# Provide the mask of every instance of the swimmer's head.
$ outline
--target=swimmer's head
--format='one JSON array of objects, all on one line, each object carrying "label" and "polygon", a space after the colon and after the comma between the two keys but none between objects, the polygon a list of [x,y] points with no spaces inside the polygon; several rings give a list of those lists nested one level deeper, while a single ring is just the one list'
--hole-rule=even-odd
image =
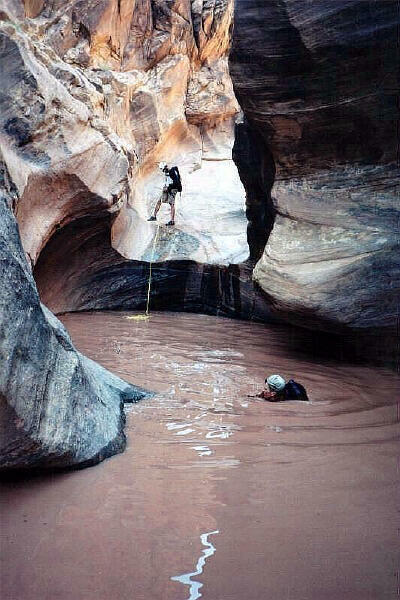
[{"label": "swimmer's head", "polygon": [[275,375],[270,375],[265,381],[266,386],[268,386],[269,390],[272,392],[278,392],[283,390],[286,384],[284,378],[277,374],[273,374]]}]

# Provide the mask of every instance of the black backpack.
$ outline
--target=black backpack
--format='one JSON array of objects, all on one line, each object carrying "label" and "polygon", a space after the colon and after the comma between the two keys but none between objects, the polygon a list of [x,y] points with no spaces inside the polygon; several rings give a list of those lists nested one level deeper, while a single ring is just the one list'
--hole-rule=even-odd
[{"label": "black backpack", "polygon": [[285,387],[285,398],[288,400],[298,400],[309,401],[307,393],[303,385],[293,380],[289,380]]},{"label": "black backpack", "polygon": [[183,191],[182,190],[182,187],[180,175],[178,168],[175,166],[169,170],[169,175],[171,178],[174,184],[170,184],[171,189],[175,189],[179,192]]}]

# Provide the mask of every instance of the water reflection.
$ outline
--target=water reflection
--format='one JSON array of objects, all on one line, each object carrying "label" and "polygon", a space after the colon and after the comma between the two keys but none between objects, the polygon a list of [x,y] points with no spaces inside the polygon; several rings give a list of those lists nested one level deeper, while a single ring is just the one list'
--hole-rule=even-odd
[{"label": "water reflection", "polygon": [[206,548],[202,551],[202,555],[198,560],[195,571],[178,576],[171,577],[171,581],[176,581],[189,586],[189,595],[187,600],[196,600],[202,596],[200,590],[203,586],[203,584],[191,578],[203,573],[203,569],[205,565],[206,559],[213,555],[216,550],[215,546],[210,542],[208,540],[208,536],[218,534],[219,530],[201,534],[200,538],[202,545]]},{"label": "water reflection", "polygon": [[191,448],[197,451],[199,456],[208,456],[212,455],[212,450],[207,446],[192,446]]}]

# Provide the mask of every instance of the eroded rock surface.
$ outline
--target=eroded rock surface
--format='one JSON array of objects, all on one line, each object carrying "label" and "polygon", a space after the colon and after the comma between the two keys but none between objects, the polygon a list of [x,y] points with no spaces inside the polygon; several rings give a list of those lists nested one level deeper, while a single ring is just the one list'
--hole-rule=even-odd
[{"label": "eroded rock surface", "polygon": [[279,315],[301,325],[338,331],[396,327],[400,289],[399,232],[399,189],[397,112],[398,84],[398,51],[397,34],[399,23],[398,3],[390,0],[383,2],[348,0],[236,0],[234,45],[231,60],[231,72],[239,102],[252,126],[261,134],[272,153],[277,175],[272,193],[277,214],[273,230],[263,255],[254,272],[254,277],[268,295]]},{"label": "eroded rock surface", "polygon": [[23,252],[16,222],[3,196],[0,201],[0,293],[2,309],[0,313],[0,419],[1,426],[0,468],[62,467],[90,465],[123,450],[125,446],[123,402],[136,401],[148,394],[144,390],[126,383],[76,351],[64,326],[45,306],[41,305],[33,278]]},{"label": "eroded rock surface", "polygon": [[[149,263],[125,259],[109,245],[110,217],[94,219],[79,219],[64,227],[53,236],[41,254],[35,268],[34,274],[43,302],[58,314],[74,310],[104,310],[109,309],[144,310],[147,306],[147,296],[150,271]],[[201,264],[191,261],[166,261],[153,264],[151,274],[150,310],[188,311],[256,320],[271,321],[271,312],[268,304],[252,280],[252,263],[225,266]],[[68,264],[63,264],[63,258],[68,255]]]},{"label": "eroded rock surface", "polygon": [[[19,2],[3,2],[0,25],[0,62],[3,66],[1,105],[1,144],[5,161],[20,198],[15,207],[24,247],[33,265],[56,229],[78,218],[109,213],[117,215],[112,226],[112,245],[124,258],[149,261],[157,226],[147,221],[161,193],[163,178],[157,167],[160,160],[179,167],[183,182],[183,194],[177,200],[176,225],[155,249],[154,260],[190,260],[213,264],[240,263],[248,257],[246,232],[245,193],[232,157],[235,121],[241,116],[228,71],[228,56],[233,15],[233,0],[178,0],[171,2],[160,0],[116,0],[94,1],[89,7],[80,0]],[[168,205],[164,205],[158,216],[161,225],[170,220]]]}]

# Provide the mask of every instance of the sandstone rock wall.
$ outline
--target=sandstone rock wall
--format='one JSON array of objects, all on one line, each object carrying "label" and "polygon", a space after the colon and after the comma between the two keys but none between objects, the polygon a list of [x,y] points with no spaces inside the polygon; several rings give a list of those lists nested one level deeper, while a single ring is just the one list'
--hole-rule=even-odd
[{"label": "sandstone rock wall", "polygon": [[[242,124],[228,69],[234,5],[232,0],[78,0],[1,0],[0,5],[0,61],[3,85],[0,96],[0,142],[7,173],[3,176],[18,219],[24,249],[35,270],[43,300],[56,310],[117,307],[141,307],[147,262],[153,257],[159,266],[154,298],[163,298],[162,281],[168,293],[184,278],[186,307],[215,307],[241,316],[270,315],[267,301],[263,304],[246,279],[250,266],[240,266],[248,255],[243,187],[231,157],[235,124],[238,132],[235,150],[242,181],[246,182],[251,260],[260,258],[254,276],[279,315],[308,328],[342,331],[393,327],[397,318],[398,280],[398,178],[396,168],[396,3],[352,0],[236,0],[234,38],[231,67],[236,93],[247,117]],[[178,164],[183,175],[184,193],[177,203],[177,225],[173,230],[161,227],[154,247],[156,225],[146,222],[160,193],[163,180],[156,166],[160,160]],[[169,220],[168,206],[163,206],[159,219],[162,224]],[[213,300],[206,281],[220,287]],[[237,289],[247,309],[238,313]],[[273,221],[275,225],[264,250]]]},{"label": "sandstone rock wall", "polygon": [[399,24],[398,3],[390,0],[383,2],[348,0],[236,0],[234,44],[231,59],[231,72],[237,96],[250,123],[263,137],[273,156],[276,172],[272,195],[277,216],[264,253],[253,274],[271,300],[278,314],[299,325],[338,331],[396,327],[398,320],[400,266],[399,255],[399,192],[397,104],[399,49],[397,35]]},{"label": "sandstone rock wall", "polygon": [[23,251],[16,223],[4,196],[0,198],[0,298],[1,302],[0,321],[0,468],[65,467],[91,465],[125,448],[123,401],[136,401],[146,395],[145,391],[124,382],[75,350],[63,325],[40,303],[35,284]]},{"label": "sandstone rock wall", "polygon": [[[35,268],[34,274],[43,302],[58,314],[72,310],[142,310],[146,309],[149,274],[149,263],[125,259],[111,247],[109,241],[110,217],[78,219],[56,232],[41,254]],[[152,279],[150,299],[150,310],[186,311],[264,321],[271,321],[272,317],[267,303],[252,281],[253,263],[226,266],[201,264],[188,260],[159,262],[152,265]],[[67,264],[62,260],[65,255],[69,256]]]},{"label": "sandstone rock wall", "polygon": [[[228,71],[228,56],[233,15],[233,0],[178,0],[171,2],[160,0],[95,0],[88,5],[80,0],[59,1],[9,2],[3,0],[0,16],[0,62],[3,66],[4,89],[1,98],[1,149],[19,198],[16,209],[23,245],[33,265],[42,249],[57,229],[78,218],[109,213],[117,215],[112,228],[112,245],[124,258],[148,261],[157,227],[147,221],[162,190],[163,178],[157,167],[161,160],[178,166],[181,170],[184,190],[177,203],[177,225],[156,249],[155,260],[191,259],[199,262],[227,264],[244,261],[248,255],[244,207],[245,193],[232,158],[235,120],[241,115]],[[160,224],[169,220],[168,206],[162,206]]]}]

